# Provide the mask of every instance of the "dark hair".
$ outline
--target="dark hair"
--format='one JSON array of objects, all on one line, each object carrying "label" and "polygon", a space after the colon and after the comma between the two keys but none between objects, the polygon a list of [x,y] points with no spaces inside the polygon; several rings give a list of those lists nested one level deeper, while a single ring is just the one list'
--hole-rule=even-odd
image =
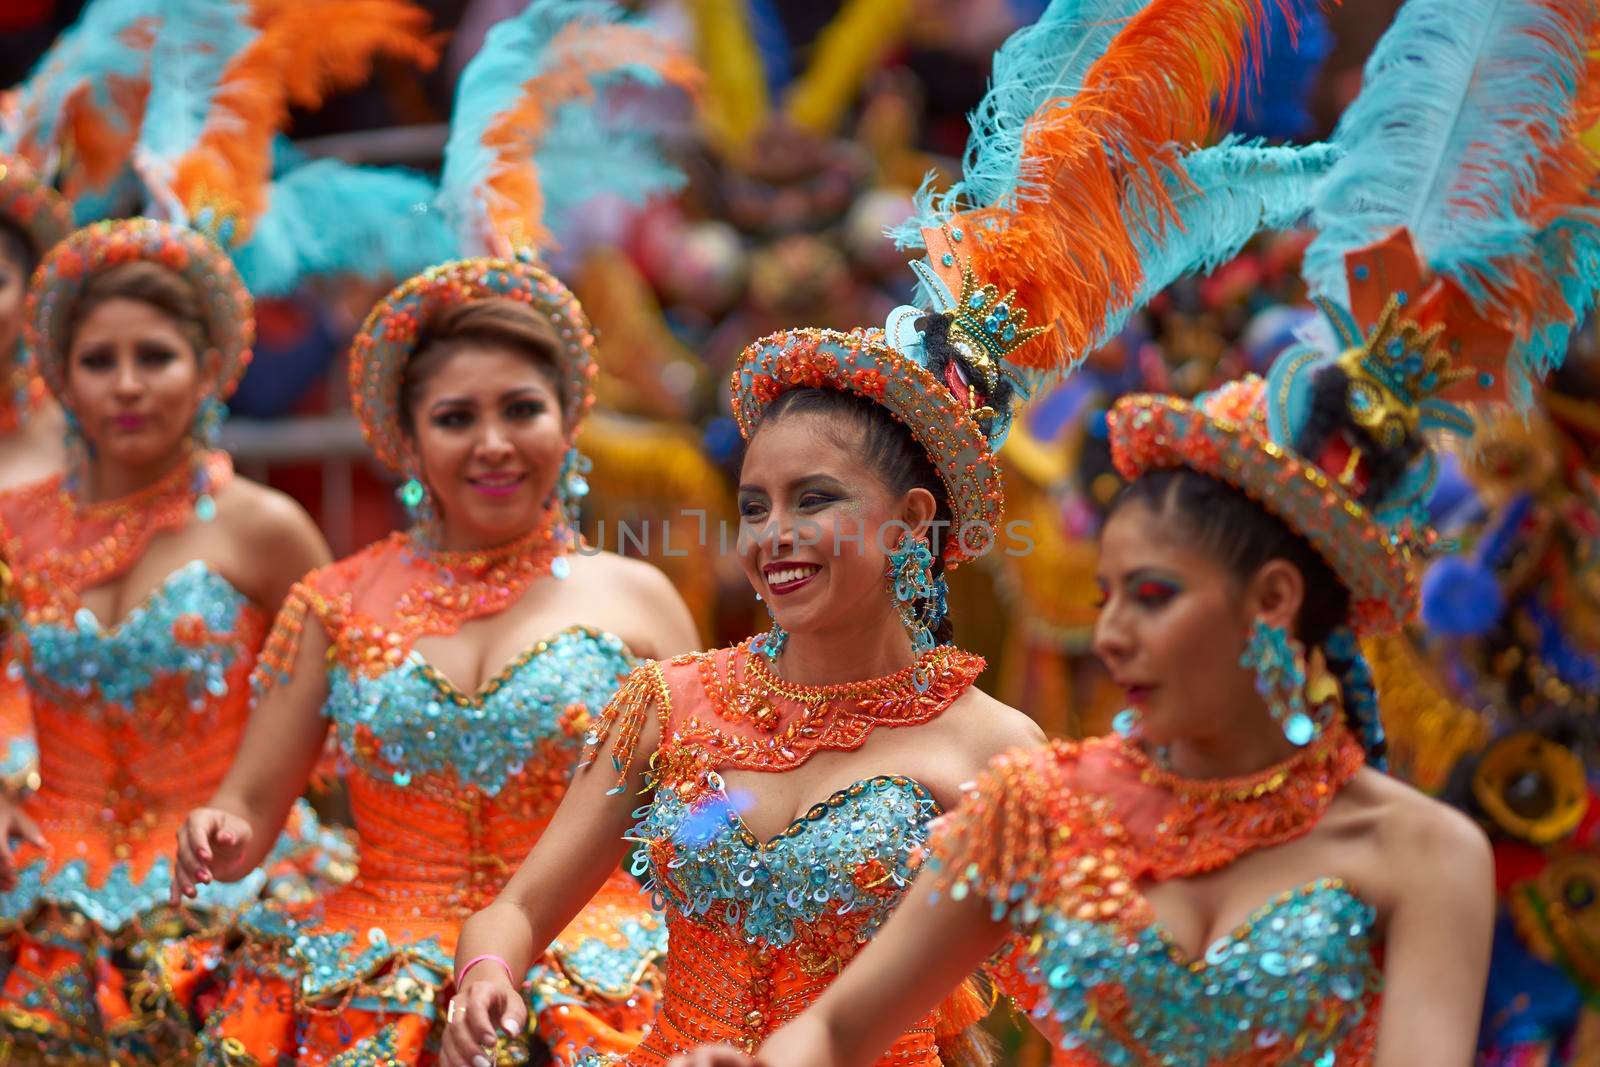
[{"label": "dark hair", "polygon": [[463,348],[472,345],[490,345],[506,348],[526,358],[547,378],[563,416],[571,399],[563,395],[558,367],[559,339],[549,320],[525,304],[506,298],[490,298],[463,302],[434,316],[425,326],[403,371],[398,400],[400,427],[407,434],[413,432],[413,409],[419,392],[447,361]]},{"label": "dark hair", "polygon": [[5,217],[0,217],[0,258],[11,261],[22,269],[24,288],[37,265],[39,255],[29,235],[19,226]]},{"label": "dark hair", "polygon": [[[192,285],[176,272],[162,265],[145,260],[135,260],[107,268],[91,275],[72,310],[65,338],[66,350],[70,350],[79,327],[95,308],[114,299],[134,300],[149,305],[170,319],[198,357],[210,347],[209,332],[200,297]],[[65,359],[66,351],[61,351],[56,357]]]},{"label": "dark hair", "polygon": [[[859,456],[864,467],[872,471],[891,492],[904,494],[917,487],[931,492],[936,503],[934,528],[929,539],[934,559],[932,572],[937,576],[943,574],[943,533],[954,529],[953,514],[943,482],[925,450],[906,427],[879,404],[858,395],[830,389],[803,387],[784,391],[766,408],[751,435],[752,440],[761,427],[790,414],[815,414],[824,416],[831,432],[848,425],[860,430],[860,440],[836,437],[837,442]],[[953,625],[947,616],[935,632],[936,641],[947,643],[954,639]]]},{"label": "dark hair", "polygon": [[1303,456],[1315,459],[1327,441],[1341,431],[1357,434],[1364,443],[1363,456],[1367,473],[1367,484],[1360,497],[1360,502],[1371,508],[1388,498],[1424,447],[1420,437],[1408,434],[1398,446],[1382,447],[1367,434],[1352,424],[1349,379],[1344,370],[1336,365],[1320,369],[1313,381],[1311,410],[1295,441],[1296,450]]},{"label": "dark hair", "polygon": [[[1357,737],[1368,740],[1366,725],[1356,720],[1356,695],[1350,691],[1356,670],[1365,671],[1365,666],[1338,654],[1328,646],[1335,632],[1349,624],[1351,594],[1323,557],[1306,540],[1235,487],[1189,468],[1151,469],[1126,486],[1112,502],[1107,518],[1129,503],[1142,503],[1186,542],[1212,555],[1241,581],[1246,581],[1271,560],[1284,560],[1297,568],[1304,578],[1305,595],[1295,622],[1295,636],[1309,648],[1321,648],[1346,692],[1345,717]],[[1368,744],[1368,761],[1379,766],[1385,746],[1380,741]]]}]

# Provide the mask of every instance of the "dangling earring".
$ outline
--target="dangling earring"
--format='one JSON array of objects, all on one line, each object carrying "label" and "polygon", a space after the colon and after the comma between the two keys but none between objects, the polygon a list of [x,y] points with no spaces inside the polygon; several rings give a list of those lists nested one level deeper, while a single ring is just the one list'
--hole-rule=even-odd
[{"label": "dangling earring", "polygon": [[419,549],[430,550],[437,545],[437,518],[430,494],[419,477],[413,474],[396,490],[396,496],[406,511],[410,521],[412,542]]},{"label": "dangling earring", "polygon": [[565,453],[556,488],[557,499],[566,525],[575,532],[579,527],[583,499],[588,495],[590,488],[586,476],[592,469],[592,461],[581,453],[575,446],[571,446]]},{"label": "dangling earring", "polygon": [[226,416],[226,409],[220,399],[210,395],[200,404],[190,433],[197,447],[193,460],[194,472],[192,487],[196,497],[195,510],[196,516],[203,522],[211,522],[216,516],[216,505],[212,496],[207,455],[218,447],[221,426]]},{"label": "dangling earring", "polygon": [[1113,717],[1111,725],[1114,732],[1120,736],[1131,739],[1139,737],[1141,730],[1141,717],[1138,710],[1130,707],[1122,710]]},{"label": "dangling earring", "polygon": [[1307,679],[1305,650],[1301,643],[1291,638],[1284,627],[1272,625],[1257,617],[1240,661],[1241,666],[1254,671],[1256,689],[1289,741],[1296,746],[1304,746],[1317,738],[1321,731],[1320,725],[1307,711],[1306,693]]},{"label": "dangling earring", "polygon": [[896,549],[889,554],[886,573],[902,621],[912,638],[915,651],[920,655],[933,649],[937,643],[935,632],[947,613],[947,586],[942,575],[935,576],[933,556],[927,542],[907,535],[903,537]]},{"label": "dangling earring", "polygon": [[775,661],[781,653],[789,635],[778,623],[769,604],[757,592],[756,599],[763,602],[772,621],[771,626],[767,632],[756,637],[751,645],[754,650],[766,656],[769,661]]},{"label": "dangling earring", "polygon": [[82,490],[84,476],[94,453],[93,446],[83,434],[81,422],[70,408],[63,404],[62,408],[65,426],[64,441],[67,457],[65,485],[69,493],[76,495]]}]

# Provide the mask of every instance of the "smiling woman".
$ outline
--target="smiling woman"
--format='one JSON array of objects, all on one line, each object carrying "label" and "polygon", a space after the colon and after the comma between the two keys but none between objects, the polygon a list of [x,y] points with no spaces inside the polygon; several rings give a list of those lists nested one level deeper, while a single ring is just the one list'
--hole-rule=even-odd
[{"label": "smiling woman", "polygon": [[209,418],[248,358],[251,303],[225,255],[198,232],[135,218],[78,231],[45,257],[30,294],[30,338],[41,373],[67,412],[83,452],[72,473],[0,495],[0,552],[13,567],[21,612],[19,666],[30,693],[40,759],[41,788],[19,805],[0,799],[0,834],[27,842],[0,855],[5,946],[0,975],[0,1010],[10,1046],[47,1060],[161,1062],[194,1044],[191,1001],[215,963],[214,933],[272,881],[280,892],[305,891],[298,873],[324,860],[309,809],[296,807],[236,887],[210,890],[185,912],[169,908],[170,834],[220,780],[245,728],[248,684],[270,617],[299,573],[327,561],[326,546],[307,516],[286,497],[233,476],[228,456],[211,448]]},{"label": "smiling woman", "polygon": [[[640,657],[676,656],[697,642],[686,606],[654,567],[607,553],[578,553],[575,437],[592,397],[593,339],[581,308],[560,282],[532,264],[485,258],[441,265],[403,284],[373,310],[357,342],[350,371],[365,434],[380,456],[404,473],[416,526],[303,578],[281,614],[258,681],[264,692],[237,762],[209,802],[191,814],[179,838],[173,899],[248,872],[308,778],[331,725],[343,756],[363,862],[353,884],[311,904],[264,905],[243,920],[247,934],[225,995],[205,1030],[205,1048],[221,1061],[326,1063],[355,1049],[388,1062],[429,1062],[443,1026],[435,1005],[448,996],[459,920],[491,899],[505,870],[548,832],[587,727]],[[630,1048],[653,1011],[665,926],[617,858],[588,886],[549,951],[522,964],[523,1006],[536,1020],[535,1034],[515,1036],[518,1055],[540,1049],[566,1064],[584,1049]]]}]

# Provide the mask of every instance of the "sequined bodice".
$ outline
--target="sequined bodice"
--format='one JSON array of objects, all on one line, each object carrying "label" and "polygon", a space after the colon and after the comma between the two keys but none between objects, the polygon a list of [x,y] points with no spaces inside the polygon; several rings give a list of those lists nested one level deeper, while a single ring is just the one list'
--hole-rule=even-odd
[{"label": "sequined bodice", "polygon": [[79,608],[68,623],[23,621],[27,652],[24,673],[35,697],[67,708],[74,714],[103,724],[109,716],[136,711],[157,699],[167,711],[180,706],[191,713],[215,715],[230,691],[229,677],[242,664],[249,670],[263,634],[261,615],[229,582],[200,561],[193,561],[173,573],[122,621],[107,629],[88,608]]},{"label": "sequined bodice", "polygon": [[1132,935],[1115,926],[1047,911],[1033,928],[1035,950],[1020,970],[1041,996],[1034,1013],[1055,1036],[1068,1065],[1130,1064],[1189,1067],[1213,1064],[1301,1064],[1325,1067],[1362,1062],[1352,1057],[1370,1035],[1380,977],[1374,963],[1374,911],[1340,881],[1323,879],[1264,904],[1242,927],[1210,944],[1200,959],[1189,959],[1155,923]]},{"label": "sequined bodice", "polygon": [[327,901],[328,913],[380,924],[404,916],[413,935],[443,936],[453,944],[454,928],[471,912],[486,905],[537,840],[564,795],[590,716],[602,708],[636,661],[617,636],[575,626],[533,645],[474,694],[462,693],[413,649],[393,666],[376,673],[332,667],[326,712],[337,730],[363,859],[357,881]]},{"label": "sequined bodice", "polygon": [[[37,731],[41,788],[25,805],[53,845],[47,860],[13,896],[51,895],[80,902],[97,920],[113,927],[167,895],[171,843],[182,819],[211,796],[229,766],[248,716],[249,678],[265,633],[264,617],[233,585],[197,560],[172,573],[147,599],[116,625],[104,628],[86,608],[63,620],[22,620],[18,667],[28,687]],[[208,886],[205,901],[256,892],[259,885]]]},{"label": "sequined bodice", "polygon": [[[660,787],[631,834],[646,844],[634,864],[668,914],[669,983],[657,1028],[629,1061],[650,1065],[705,1042],[731,1041],[752,1052],[769,1032],[803,1012],[883,923],[909,887],[916,854],[939,807],[923,787],[904,777],[875,777],[834,793],[768,842],[760,842],[744,824],[714,771],[694,803],[672,788]],[[931,1020],[903,1037],[885,1063],[937,1063]]]},{"label": "sequined bodice", "polygon": [[619,637],[575,627],[530,647],[475,694],[462,693],[415,649],[393,668],[375,676],[336,666],[330,673],[330,694],[324,711],[337,726],[342,754],[362,774],[403,786],[428,777],[446,789],[468,785],[493,798],[539,761],[555,769],[554,779],[562,784],[578,757],[590,716],[604,706],[636,662]]},{"label": "sequined bodice", "polygon": [[[740,939],[782,949],[796,946],[810,969],[835,971],[882,922],[907,889],[912,874],[911,855],[925,841],[927,824],[937,815],[937,804],[920,785],[904,777],[876,777],[839,791],[812,808],[778,836],[763,844],[749,831],[723,791],[720,777],[711,771],[710,790],[698,804],[689,804],[673,789],[659,789],[633,833],[647,844],[634,873],[648,874],[672,910],[684,916],[723,926]],[[822,943],[815,934],[820,923],[830,928]],[[848,928],[854,939],[837,942],[836,934]]]}]

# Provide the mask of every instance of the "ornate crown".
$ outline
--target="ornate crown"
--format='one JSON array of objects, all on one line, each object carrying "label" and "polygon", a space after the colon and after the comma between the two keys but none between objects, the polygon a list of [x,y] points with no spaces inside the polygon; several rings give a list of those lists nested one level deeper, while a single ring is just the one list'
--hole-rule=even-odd
[{"label": "ornate crown", "polygon": [[1348,349],[1335,361],[1348,378],[1348,402],[1353,421],[1369,433],[1381,447],[1393,448],[1417,434],[1421,426],[1423,403],[1473,375],[1471,371],[1452,370],[1450,356],[1439,348],[1446,327],[1442,322],[1427,328],[1408,318],[1400,318],[1400,300],[1392,296],[1363,344]]},{"label": "ornate crown", "polygon": [[942,313],[951,318],[951,339],[981,378],[985,391],[993,393],[1000,381],[1000,362],[1029,340],[1046,331],[1044,326],[1027,327],[1028,310],[1015,305],[1015,289],[1002,296],[994,284],[980,285],[969,264],[963,263],[961,273],[961,289],[955,306]]}]

